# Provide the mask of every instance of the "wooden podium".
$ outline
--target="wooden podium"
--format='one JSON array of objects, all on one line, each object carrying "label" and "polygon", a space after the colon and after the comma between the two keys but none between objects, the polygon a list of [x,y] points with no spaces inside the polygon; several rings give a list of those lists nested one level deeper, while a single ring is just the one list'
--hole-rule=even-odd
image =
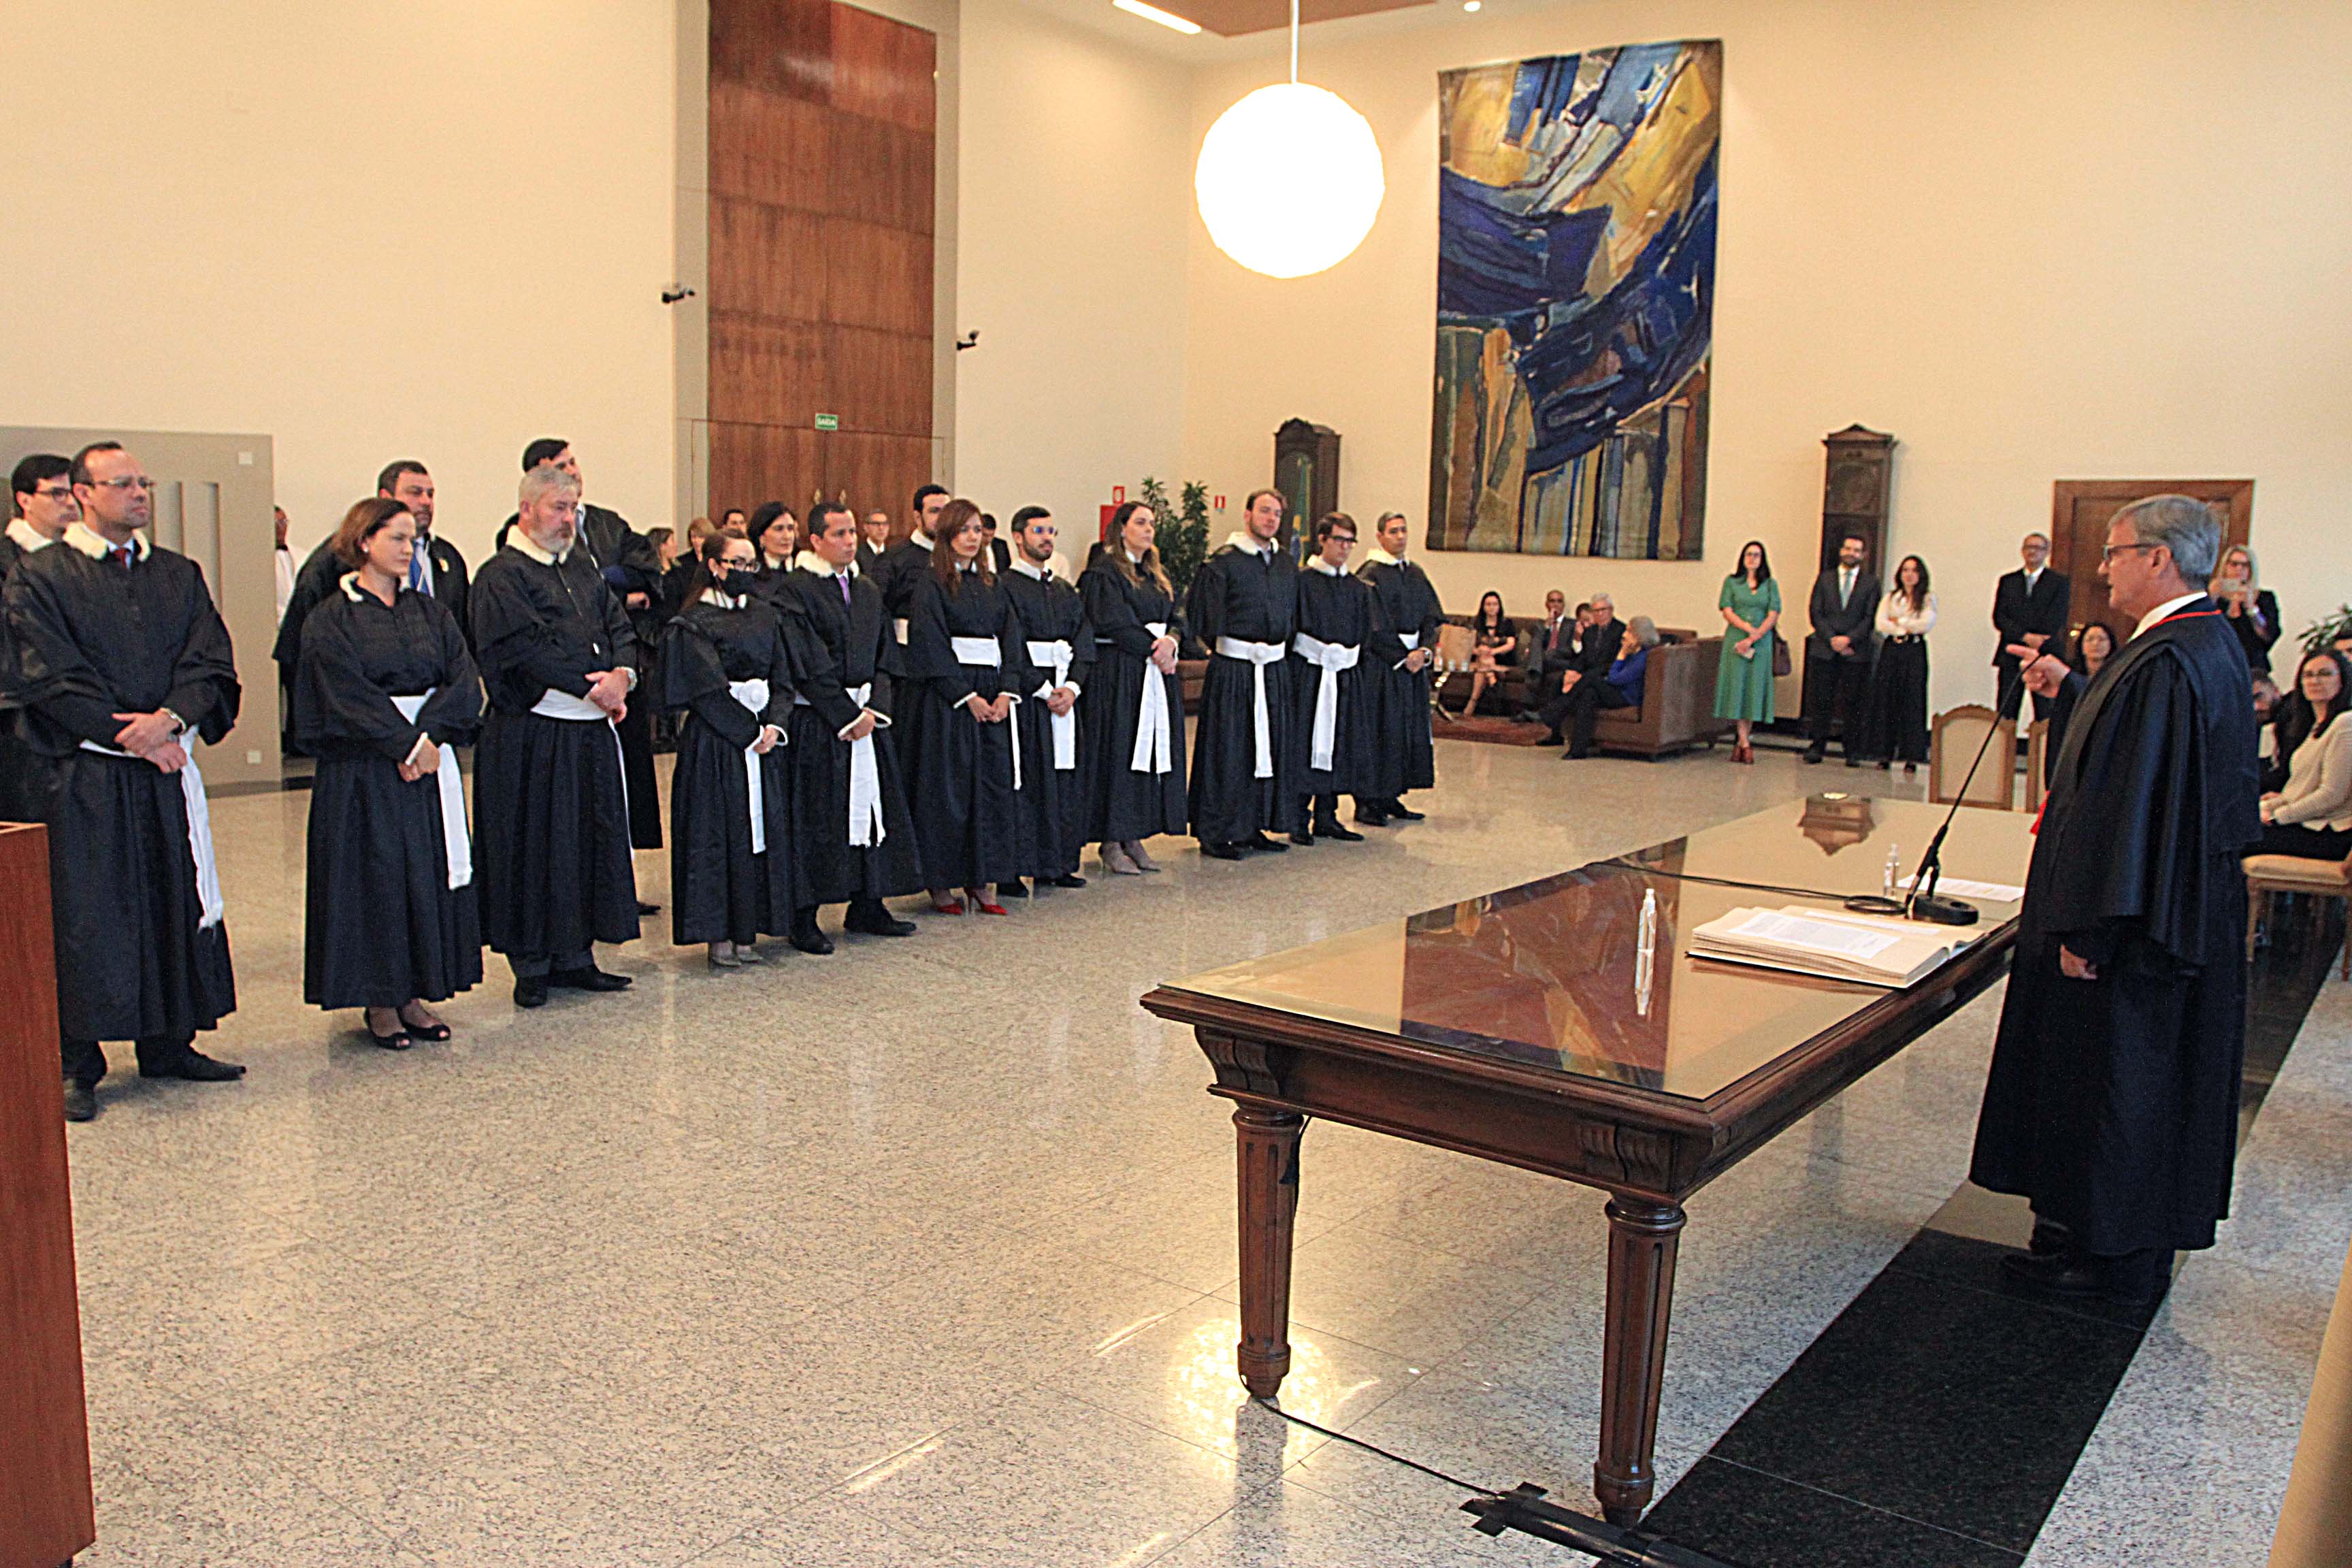
[{"label": "wooden podium", "polygon": [[46,829],[40,826],[0,825],[0,1568],[56,1568],[94,1542],[95,1531],[64,1126]]}]

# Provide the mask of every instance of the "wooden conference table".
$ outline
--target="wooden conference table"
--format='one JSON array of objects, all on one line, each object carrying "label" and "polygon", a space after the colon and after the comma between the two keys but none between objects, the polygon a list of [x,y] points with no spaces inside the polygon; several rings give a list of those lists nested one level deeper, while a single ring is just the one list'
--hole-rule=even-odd
[{"label": "wooden conference table", "polygon": [[[1735,907],[1806,903],[1793,896],[1688,879],[1708,878],[1846,894],[1878,892],[1891,846],[1915,862],[1947,808],[1830,793],[1570,871],[1160,986],[1141,1000],[1155,1016],[1192,1025],[1216,1075],[1211,1092],[1236,1102],[1243,1335],[1237,1370],[1253,1394],[1273,1396],[1286,1373],[1292,1238],[1304,1121],[1318,1116],[1603,1188],[1610,1230],[1596,1493],[1610,1521],[1631,1525],[1648,1506],[1678,1237],[1689,1195],[1986,989],[2005,972],[2019,906],[1979,900],[1981,941],[1907,990],[1894,991],[1687,957],[1688,931]],[[1947,877],[2021,885],[2030,856],[2030,821],[2021,813],[1962,810],[1944,847]],[[1638,939],[1645,890],[1656,897],[1654,961],[1643,974]]]}]

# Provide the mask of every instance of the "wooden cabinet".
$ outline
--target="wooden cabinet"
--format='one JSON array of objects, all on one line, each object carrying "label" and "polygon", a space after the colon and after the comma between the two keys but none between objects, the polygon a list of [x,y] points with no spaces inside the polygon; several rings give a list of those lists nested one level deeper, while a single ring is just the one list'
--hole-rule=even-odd
[{"label": "wooden cabinet", "polygon": [[95,1533],[61,1088],[46,830],[38,826],[0,825],[0,1568],[55,1568],[94,1542]]},{"label": "wooden cabinet", "polygon": [[[1287,513],[1280,542],[1296,556],[1300,552],[1294,541],[1311,538],[1314,522],[1338,508],[1340,437],[1334,431],[1299,417],[1284,422],[1276,433],[1275,489],[1284,496]],[[1370,533],[1368,522],[1360,522],[1360,533]]]},{"label": "wooden cabinet", "polygon": [[1884,580],[1891,569],[1885,552],[1891,489],[1891,456],[1895,438],[1856,424],[1825,437],[1826,458],[1819,566],[1825,569],[1835,562],[1840,542],[1848,536],[1861,536],[1867,545],[1869,567]]}]

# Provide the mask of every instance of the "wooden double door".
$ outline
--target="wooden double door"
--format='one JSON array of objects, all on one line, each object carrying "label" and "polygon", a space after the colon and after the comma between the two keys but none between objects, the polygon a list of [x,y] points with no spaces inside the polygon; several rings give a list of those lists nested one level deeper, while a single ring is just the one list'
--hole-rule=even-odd
[{"label": "wooden double door", "polygon": [[832,0],[712,0],[709,12],[709,296],[708,497],[710,512],[779,500],[803,516],[817,496],[889,512],[901,530],[911,491],[934,475],[935,35]]},{"label": "wooden double door", "polygon": [[2054,484],[2051,564],[2071,582],[2069,640],[2093,620],[2105,624],[2119,641],[2131,632],[2110,607],[2106,587],[2098,574],[2110,522],[2117,510],[2135,501],[2161,494],[2183,494],[2206,502],[2221,518],[2224,548],[2249,541],[2254,482],[2251,479],[2173,480],[2060,480]]}]

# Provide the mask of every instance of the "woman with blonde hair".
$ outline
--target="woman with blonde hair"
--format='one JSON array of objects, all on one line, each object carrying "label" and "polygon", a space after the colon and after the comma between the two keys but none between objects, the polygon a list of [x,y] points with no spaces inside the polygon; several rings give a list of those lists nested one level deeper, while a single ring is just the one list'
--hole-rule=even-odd
[{"label": "woman with blonde hair", "polygon": [[2210,590],[2246,653],[2251,674],[2271,674],[2271,649],[2281,635],[2279,613],[2274,595],[2260,586],[2255,554],[2247,544],[2230,545],[2222,552]]}]

